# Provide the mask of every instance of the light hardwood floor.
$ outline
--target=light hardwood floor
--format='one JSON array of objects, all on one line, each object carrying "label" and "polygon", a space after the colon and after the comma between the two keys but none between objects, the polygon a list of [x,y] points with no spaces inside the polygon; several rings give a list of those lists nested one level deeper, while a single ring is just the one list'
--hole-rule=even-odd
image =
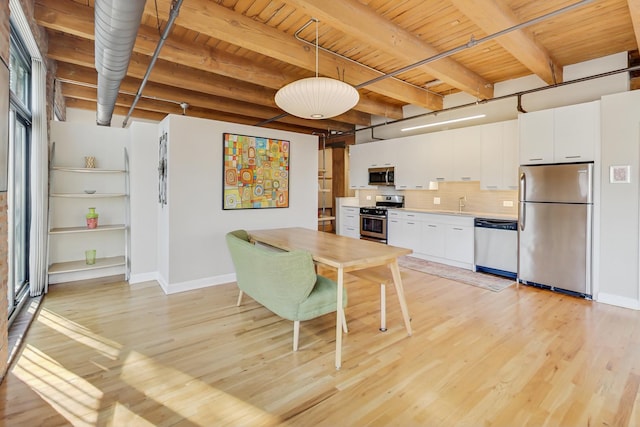
[{"label": "light hardwood floor", "polygon": [[334,370],[334,314],[302,323],[299,352],[291,352],[292,323],[279,318],[246,297],[242,307],[236,307],[237,288],[231,284],[166,296],[155,282],[130,286],[123,282],[97,285],[66,284],[53,286],[0,388],[0,410],[5,425],[19,426],[56,425],[103,426],[273,426],[354,426],[375,425],[416,426],[639,426],[638,393],[640,382],[640,312],[600,304],[518,285],[497,293],[408,270],[402,270],[415,335],[407,337],[393,289],[388,289],[388,332],[378,332],[378,286],[349,278],[348,334],[344,338],[342,370]]}]

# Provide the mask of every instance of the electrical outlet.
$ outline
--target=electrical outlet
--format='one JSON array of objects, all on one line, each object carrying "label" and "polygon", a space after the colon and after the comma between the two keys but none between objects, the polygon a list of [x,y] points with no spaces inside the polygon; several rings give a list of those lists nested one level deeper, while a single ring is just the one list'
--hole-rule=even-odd
[{"label": "electrical outlet", "polygon": [[366,200],[371,200],[371,195],[367,195],[366,198]]},{"label": "electrical outlet", "polygon": [[441,203],[440,198],[441,197],[434,197],[433,201],[434,205],[439,205]]},{"label": "electrical outlet", "polygon": [[507,201],[503,201],[503,207],[513,207],[514,205],[513,201],[509,200]]}]

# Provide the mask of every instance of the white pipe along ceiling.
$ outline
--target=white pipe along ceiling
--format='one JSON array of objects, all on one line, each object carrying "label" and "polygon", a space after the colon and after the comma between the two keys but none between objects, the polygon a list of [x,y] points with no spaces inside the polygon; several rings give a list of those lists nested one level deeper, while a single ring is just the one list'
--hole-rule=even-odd
[{"label": "white pipe along ceiling", "polygon": [[98,74],[97,103],[97,110],[96,121],[99,126],[110,126],[113,113],[121,82],[126,74],[136,37],[141,21],[145,0],[95,0],[95,66]]}]

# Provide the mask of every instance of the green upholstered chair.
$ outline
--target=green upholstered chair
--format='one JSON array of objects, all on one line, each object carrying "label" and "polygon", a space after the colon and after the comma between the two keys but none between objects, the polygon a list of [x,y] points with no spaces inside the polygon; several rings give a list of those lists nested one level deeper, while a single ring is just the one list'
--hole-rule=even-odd
[{"label": "green upholstered chair", "polygon": [[[337,286],[336,282],[323,276],[316,274],[311,254],[305,251],[275,251],[251,243],[246,230],[236,230],[226,234],[226,240],[236,272],[237,283],[240,290],[237,305],[241,305],[242,293],[244,292],[271,311],[279,316],[294,322],[293,350],[297,352],[300,321],[312,319],[336,311],[337,293]],[[347,294],[344,290],[343,299],[345,307],[347,302]],[[346,333],[346,322],[343,317],[343,327]]]}]

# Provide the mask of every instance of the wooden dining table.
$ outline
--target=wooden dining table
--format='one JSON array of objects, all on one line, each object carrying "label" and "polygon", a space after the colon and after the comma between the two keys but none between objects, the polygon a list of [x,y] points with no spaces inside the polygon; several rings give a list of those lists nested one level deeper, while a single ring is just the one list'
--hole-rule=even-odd
[{"label": "wooden dining table", "polygon": [[406,329],[409,337],[412,333],[408,310],[397,260],[399,256],[410,254],[413,250],[365,240],[361,240],[305,228],[293,227],[248,231],[251,240],[283,250],[304,250],[310,252],[316,264],[337,270],[336,350],[335,355],[335,363],[336,369],[340,369],[342,356],[342,319],[344,319],[343,300],[344,276],[346,272],[374,267],[387,264],[392,274],[394,284]]}]

